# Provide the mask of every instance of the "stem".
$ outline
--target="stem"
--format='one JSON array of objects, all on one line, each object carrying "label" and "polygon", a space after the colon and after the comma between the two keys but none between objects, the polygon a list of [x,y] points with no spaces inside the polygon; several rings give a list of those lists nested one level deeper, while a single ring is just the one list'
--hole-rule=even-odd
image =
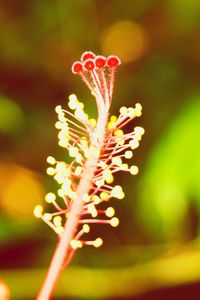
[{"label": "stem", "polygon": [[[51,299],[55,286],[62,271],[68,254],[70,256],[71,247],[70,246],[70,242],[74,237],[78,228],[81,215],[83,208],[84,203],[82,197],[84,194],[89,193],[92,184],[92,180],[97,167],[96,167],[98,159],[99,158],[95,156],[88,159],[85,166],[85,170],[82,175],[77,191],[77,200],[73,201],[70,213],[68,218],[65,224],[64,231],[58,243],[51,262],[43,285],[36,300],[46,300]],[[95,139],[91,141],[91,144],[101,150],[103,143],[105,133],[105,129],[107,121],[107,113],[100,113],[98,117],[97,125],[95,133]],[[68,260],[71,261],[71,259]]]}]

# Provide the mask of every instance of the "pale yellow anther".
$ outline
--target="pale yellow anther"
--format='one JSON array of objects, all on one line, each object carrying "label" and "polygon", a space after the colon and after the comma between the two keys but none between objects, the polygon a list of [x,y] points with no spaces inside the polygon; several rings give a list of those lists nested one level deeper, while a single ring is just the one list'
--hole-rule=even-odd
[{"label": "pale yellow anther", "polygon": [[131,107],[130,108],[129,106],[128,111],[127,113],[128,117],[133,118],[135,117],[135,109]]},{"label": "pale yellow anther", "polygon": [[58,134],[58,138],[59,140],[58,144],[61,146],[62,145],[66,147],[68,143],[69,139],[69,137],[68,132],[65,132],[61,130]]},{"label": "pale yellow anther", "polygon": [[71,200],[75,200],[77,197],[77,193],[73,191],[69,191],[71,192],[68,192],[68,195]]},{"label": "pale yellow anther", "polygon": [[137,147],[138,149],[139,144],[138,140],[132,140],[129,142],[129,146],[130,145],[132,150],[136,149]]},{"label": "pale yellow anther", "polygon": [[94,219],[98,214],[98,213],[94,205],[95,204],[91,204],[89,205],[88,206],[88,211],[92,216]]},{"label": "pale yellow anther", "polygon": [[114,122],[113,123],[117,121],[117,117],[114,115],[113,114],[110,118],[110,122]]},{"label": "pale yellow anther", "polygon": [[117,227],[119,224],[119,219],[117,217],[113,217],[110,221],[111,226],[113,227]]},{"label": "pale yellow anther", "polygon": [[58,162],[56,165],[56,169],[58,172],[63,171],[66,169],[66,163],[62,161]]},{"label": "pale yellow anther", "polygon": [[97,238],[94,242],[94,244],[93,242],[94,247],[98,248],[99,247],[103,244],[103,240],[101,238]]},{"label": "pale yellow anther", "polygon": [[116,137],[116,143],[121,146],[125,144],[125,141],[123,137],[118,137],[120,136]]},{"label": "pale yellow anther", "polygon": [[74,157],[77,155],[79,151],[78,147],[73,147],[72,145],[69,149],[69,156]]},{"label": "pale yellow anther", "polygon": [[126,159],[130,159],[134,156],[133,155],[132,151],[126,151],[125,153],[125,157]]},{"label": "pale yellow anther", "polygon": [[64,148],[67,148],[68,142],[67,140],[61,139],[63,140],[59,140],[58,145]]},{"label": "pale yellow anther", "polygon": [[93,201],[95,205],[100,203],[101,201],[101,200],[97,195],[93,195],[91,198],[92,202]]},{"label": "pale yellow anther", "polygon": [[119,193],[117,199],[121,199],[120,200],[124,198],[125,197],[125,193],[123,191]]},{"label": "pale yellow anther", "polygon": [[57,129],[61,129],[62,127],[62,123],[59,121],[58,120],[55,124],[55,128]]},{"label": "pale yellow anther", "polygon": [[88,202],[90,202],[90,197],[87,193],[83,195],[83,201],[87,203]]},{"label": "pale yellow anther", "polygon": [[110,169],[106,169],[102,172],[103,178],[108,184],[113,182],[114,178]]},{"label": "pale yellow anther", "polygon": [[135,115],[138,117],[142,115],[142,105],[140,103],[136,103],[135,108]]},{"label": "pale yellow anther", "polygon": [[116,129],[114,132],[115,137],[116,136],[121,136],[119,137],[123,136],[124,133],[123,130],[119,129]]},{"label": "pale yellow anther", "polygon": [[56,113],[58,114],[62,113],[62,109],[61,105],[57,105],[55,108]]},{"label": "pale yellow anther", "polygon": [[112,195],[110,196],[118,199],[123,199],[125,195],[123,191],[121,186],[119,185],[115,185],[117,186],[114,186],[112,190],[110,195]]},{"label": "pale yellow anther", "polygon": [[78,107],[75,111],[74,113],[75,117],[79,119],[80,120],[85,120],[85,114],[82,108]]},{"label": "pale yellow anther", "polygon": [[77,96],[74,94],[70,94],[68,98],[70,102],[71,101],[73,102],[76,101],[77,101]]},{"label": "pale yellow anther", "polygon": [[75,170],[75,174],[76,176],[80,176],[83,171],[83,168],[81,166],[77,166]]},{"label": "pale yellow anther", "polygon": [[110,197],[108,193],[106,192],[101,192],[100,194],[100,198],[104,201],[108,201]]},{"label": "pale yellow anther", "polygon": [[60,234],[64,232],[64,227],[62,226],[58,226],[54,229],[57,234]]},{"label": "pale yellow anther", "polygon": [[52,219],[52,215],[50,213],[46,213],[43,215],[43,219],[46,221],[50,221]]},{"label": "pale yellow anther", "polygon": [[96,127],[96,123],[97,123],[95,119],[89,119],[89,123],[94,129]]},{"label": "pale yellow anther", "polygon": [[48,167],[46,171],[47,174],[51,176],[55,175],[56,173],[56,169],[52,167]]},{"label": "pale yellow anther", "polygon": [[105,163],[106,162],[100,161],[96,164],[99,166],[104,170],[109,166]]},{"label": "pale yellow anther", "polygon": [[82,137],[80,141],[80,143],[83,147],[87,147],[88,145],[88,141],[84,138],[86,137]]},{"label": "pale yellow anther", "polygon": [[83,158],[81,154],[79,152],[77,155],[76,153],[75,159],[77,163],[81,163]]},{"label": "pale yellow anther", "polygon": [[61,124],[61,129],[63,132],[67,132],[68,134],[69,128],[68,123],[66,122],[62,123]]},{"label": "pale yellow anther", "polygon": [[69,96],[69,100],[68,105],[70,109],[75,110],[76,109],[79,102],[75,94],[72,94]]},{"label": "pale yellow anther", "polygon": [[105,170],[104,169],[102,173],[103,177],[104,181],[105,180],[110,177],[111,174],[112,176],[112,173],[110,169],[106,169]]},{"label": "pale yellow anther", "polygon": [[86,146],[85,145],[83,150],[85,158],[89,158],[90,156],[90,151],[88,147]]},{"label": "pale yellow anther", "polygon": [[99,187],[103,186],[105,184],[104,179],[99,179],[101,180],[96,180],[95,183],[96,186]]},{"label": "pale yellow anther", "polygon": [[129,169],[128,164],[123,164],[120,166],[120,170],[124,170],[124,171]]},{"label": "pale yellow anther", "polygon": [[113,217],[115,213],[115,211],[113,207],[109,207],[107,208],[105,213],[107,217]]},{"label": "pale yellow anther", "polygon": [[107,177],[105,181],[107,182],[105,183],[111,184],[114,180],[114,175],[113,177],[112,172],[109,177]]},{"label": "pale yellow anther", "polygon": [[116,128],[116,123],[114,122],[108,122],[107,128],[109,129],[107,130],[111,130]]},{"label": "pale yellow anther", "polygon": [[58,114],[58,120],[63,123],[64,122],[68,121],[67,120],[64,113],[62,112]]},{"label": "pale yellow anther", "polygon": [[85,232],[83,233],[88,233],[90,230],[90,226],[88,224],[84,224],[82,230]]},{"label": "pale yellow anther", "polygon": [[58,227],[62,225],[62,220],[61,216],[56,216],[53,218],[53,222],[56,227]]},{"label": "pale yellow anther", "polygon": [[35,217],[37,218],[41,218],[43,213],[43,207],[40,205],[36,205],[34,209],[34,213],[33,211]]},{"label": "pale yellow anther", "polygon": [[64,182],[61,187],[61,188],[66,195],[67,193],[71,187],[71,182],[72,184],[71,180],[66,178]]},{"label": "pale yellow anther", "polygon": [[128,111],[127,107],[123,106],[124,107],[121,107],[119,111],[121,112],[119,113],[123,116],[126,116]]},{"label": "pale yellow anther", "polygon": [[56,199],[56,195],[54,193],[50,192],[51,193],[47,193],[45,197],[45,201],[48,203],[51,203],[55,201]]},{"label": "pale yellow anther", "polygon": [[130,172],[133,176],[134,175],[138,174],[139,170],[137,166],[134,165],[130,167]]},{"label": "pale yellow anther", "polygon": [[122,159],[119,157],[113,157],[112,160],[112,164],[117,166],[121,166],[122,164]]},{"label": "pale yellow anther", "polygon": [[59,197],[63,198],[65,195],[64,191],[62,189],[58,189],[57,193]]},{"label": "pale yellow anther", "polygon": [[70,246],[74,249],[82,248],[82,244],[83,245],[81,241],[77,240],[71,240],[70,242]]},{"label": "pale yellow anther", "polygon": [[138,126],[134,128],[134,132],[137,134],[143,135],[145,131],[143,127]]},{"label": "pale yellow anther", "polygon": [[47,158],[47,162],[52,165],[54,165],[56,162],[55,158],[51,156],[48,156]]}]

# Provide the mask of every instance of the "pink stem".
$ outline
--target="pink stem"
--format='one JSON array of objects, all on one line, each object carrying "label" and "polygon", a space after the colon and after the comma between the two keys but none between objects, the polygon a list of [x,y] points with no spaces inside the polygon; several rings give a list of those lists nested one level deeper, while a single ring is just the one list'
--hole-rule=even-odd
[{"label": "pink stem", "polygon": [[[88,159],[85,166],[85,170],[82,175],[77,191],[77,200],[73,201],[70,213],[65,225],[63,234],[61,235],[55,251],[48,271],[43,285],[36,300],[46,300],[51,299],[55,286],[62,271],[64,267],[66,260],[70,255],[71,251],[70,243],[76,234],[79,225],[81,214],[84,204],[82,197],[84,194],[89,193],[92,184],[92,180],[97,167],[98,157],[95,156]],[[105,133],[105,129],[107,121],[107,114],[100,113],[98,119],[95,140],[91,141],[92,144],[100,150],[102,147],[103,142]],[[71,261],[71,256],[68,262]]]}]

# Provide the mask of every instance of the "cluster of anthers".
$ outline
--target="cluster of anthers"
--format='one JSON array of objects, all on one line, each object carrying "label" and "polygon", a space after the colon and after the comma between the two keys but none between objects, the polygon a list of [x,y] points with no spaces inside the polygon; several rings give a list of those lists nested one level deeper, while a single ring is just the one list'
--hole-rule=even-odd
[{"label": "cluster of anthers", "polygon": [[61,238],[76,201],[79,201],[81,209],[78,213],[78,226],[75,231],[71,240],[70,245],[72,249],[80,248],[84,245],[93,245],[95,248],[101,246],[102,240],[100,237],[93,241],[83,239],[82,236],[90,231],[90,224],[98,223],[105,224],[109,224],[114,227],[118,226],[119,220],[115,215],[115,211],[112,206],[102,210],[101,203],[106,202],[112,198],[123,199],[124,195],[123,188],[119,185],[112,185],[114,178],[114,174],[119,171],[126,171],[133,175],[138,174],[138,167],[134,165],[130,166],[125,162],[133,157],[133,150],[137,148],[144,132],[142,127],[135,127],[133,131],[128,133],[124,133],[123,128],[136,117],[142,116],[142,108],[141,104],[137,103],[134,108],[124,106],[120,108],[118,116],[113,115],[109,116],[109,110],[112,98],[115,71],[121,60],[116,56],[97,56],[91,52],[84,52],[80,61],[74,63],[71,71],[75,74],[79,74],[90,90],[96,100],[98,113],[97,119],[91,118],[84,112],[84,104],[80,102],[74,94],[70,95],[68,105],[71,111],[66,110],[59,106],[55,107],[58,115],[58,120],[54,126],[59,130],[58,137],[60,146],[67,149],[68,153],[71,158],[71,162],[58,161],[52,156],[47,157],[47,161],[50,165],[47,169],[47,174],[53,176],[60,187],[57,192],[57,194],[50,192],[45,197],[46,202],[54,207],[54,212],[44,213],[41,205],[36,206],[34,212],[35,216],[47,223]]}]

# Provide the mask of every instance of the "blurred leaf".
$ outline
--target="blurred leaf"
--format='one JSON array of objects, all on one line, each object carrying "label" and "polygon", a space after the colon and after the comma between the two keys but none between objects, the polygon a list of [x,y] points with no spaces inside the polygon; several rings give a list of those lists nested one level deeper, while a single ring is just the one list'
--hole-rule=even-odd
[{"label": "blurred leaf", "polygon": [[21,108],[20,107],[17,103],[5,96],[1,95],[0,96],[0,131],[2,131],[4,133],[10,133],[18,131],[23,125],[25,120],[25,118]]},{"label": "blurred leaf", "polygon": [[181,233],[185,230],[183,222],[188,210],[190,200],[195,199],[199,204],[200,200],[200,139],[200,95],[189,100],[186,107],[172,123],[155,146],[148,159],[146,169],[141,179],[139,199],[139,213],[145,226],[157,236],[168,237],[180,237]]},{"label": "blurred leaf", "polygon": [[[105,269],[101,268],[93,269],[84,267],[72,266],[63,272],[55,292],[55,296],[69,297],[70,300],[73,297],[78,297],[78,299],[108,299],[108,297],[123,297],[123,299],[131,295],[136,295],[146,291],[158,288],[177,285],[194,282],[200,279],[200,255],[198,242],[187,246],[174,254],[167,254],[166,256],[138,265],[132,265],[122,268]],[[24,269],[20,270],[7,270],[1,271],[1,276],[9,286],[13,300],[18,299],[35,299],[37,294],[46,274],[46,270],[40,269],[31,270],[29,269]],[[127,255],[121,248],[123,255]]]},{"label": "blurred leaf", "polygon": [[199,23],[200,7],[199,1],[197,0],[190,1],[186,0],[168,0],[170,11],[170,17],[173,21],[173,28],[181,33],[184,33],[191,30]]}]

